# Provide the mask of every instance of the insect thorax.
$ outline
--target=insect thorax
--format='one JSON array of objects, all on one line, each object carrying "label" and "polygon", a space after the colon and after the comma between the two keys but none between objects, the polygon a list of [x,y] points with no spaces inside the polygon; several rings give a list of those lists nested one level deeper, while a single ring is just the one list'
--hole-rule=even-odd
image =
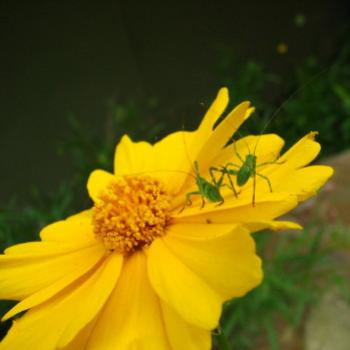
[{"label": "insect thorax", "polygon": [[255,169],[256,167],[256,159],[257,159],[256,155],[252,154],[248,154],[247,156],[246,154],[245,165],[251,169]]}]

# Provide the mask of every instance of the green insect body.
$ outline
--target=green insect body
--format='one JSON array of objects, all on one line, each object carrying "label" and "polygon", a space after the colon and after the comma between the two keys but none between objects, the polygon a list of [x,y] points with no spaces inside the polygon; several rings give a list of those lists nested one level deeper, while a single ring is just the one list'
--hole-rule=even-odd
[{"label": "green insect body", "polygon": [[191,197],[197,195],[201,196],[202,202],[201,208],[203,208],[205,204],[205,200],[209,201],[207,202],[218,203],[220,206],[224,201],[224,200],[220,192],[220,188],[222,185],[223,175],[219,178],[218,182],[212,175],[212,183],[200,175],[199,170],[199,166],[197,161],[195,161],[194,164],[195,178],[198,189],[199,190],[187,193],[185,199],[185,203],[183,207],[180,211],[181,213],[185,207],[192,204]]},{"label": "green insect body", "polygon": [[246,157],[245,161],[237,172],[236,178],[237,184],[240,187],[246,184],[250,177],[255,176],[256,168],[256,156],[252,154],[248,154]]},{"label": "green insect body", "polygon": [[222,202],[223,200],[219,190],[219,186],[214,185],[206,180],[206,179],[200,176],[198,176],[196,180],[199,190],[198,192],[206,199],[211,202]]}]

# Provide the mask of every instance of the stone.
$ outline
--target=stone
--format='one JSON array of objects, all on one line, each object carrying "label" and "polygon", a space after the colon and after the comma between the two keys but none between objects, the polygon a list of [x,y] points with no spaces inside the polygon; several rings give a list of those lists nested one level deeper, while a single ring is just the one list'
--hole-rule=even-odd
[{"label": "stone", "polygon": [[333,289],[324,294],[317,306],[312,309],[305,325],[305,350],[350,350],[350,305],[340,293],[335,289]]}]

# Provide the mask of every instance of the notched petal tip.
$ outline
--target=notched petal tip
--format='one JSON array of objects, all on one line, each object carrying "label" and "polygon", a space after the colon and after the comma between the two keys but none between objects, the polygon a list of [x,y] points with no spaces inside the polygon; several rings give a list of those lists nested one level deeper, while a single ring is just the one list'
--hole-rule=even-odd
[{"label": "notched petal tip", "polygon": [[317,156],[321,150],[321,146],[315,139],[318,132],[312,131],[297,141],[294,145],[281,156],[279,160],[286,163],[280,168],[284,170],[289,169],[299,169],[304,167],[313,161]]},{"label": "notched petal tip", "polygon": [[[255,112],[256,108],[254,107],[249,107],[246,112],[245,115],[244,120],[247,120],[251,115],[252,114]],[[245,101],[248,102],[250,105],[250,102],[249,101]]]},{"label": "notched petal tip", "polygon": [[309,139],[314,141],[316,137],[319,133],[318,131],[311,131],[311,133],[310,131],[308,135],[307,133],[307,136]]}]

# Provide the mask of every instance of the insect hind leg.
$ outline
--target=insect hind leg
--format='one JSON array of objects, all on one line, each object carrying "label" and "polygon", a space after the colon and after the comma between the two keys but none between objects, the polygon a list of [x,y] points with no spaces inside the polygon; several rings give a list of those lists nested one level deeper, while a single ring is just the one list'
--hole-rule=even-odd
[{"label": "insect hind leg", "polygon": [[[209,171],[213,184],[218,188],[221,186],[223,179],[224,174],[223,174],[221,170],[215,167],[211,167],[210,166]],[[221,175],[218,181],[217,180],[215,176],[214,172],[219,172]]]},{"label": "insect hind leg", "polygon": [[256,172],[255,174],[266,181],[269,187],[270,192],[273,192],[272,185],[270,179],[266,176]]}]

